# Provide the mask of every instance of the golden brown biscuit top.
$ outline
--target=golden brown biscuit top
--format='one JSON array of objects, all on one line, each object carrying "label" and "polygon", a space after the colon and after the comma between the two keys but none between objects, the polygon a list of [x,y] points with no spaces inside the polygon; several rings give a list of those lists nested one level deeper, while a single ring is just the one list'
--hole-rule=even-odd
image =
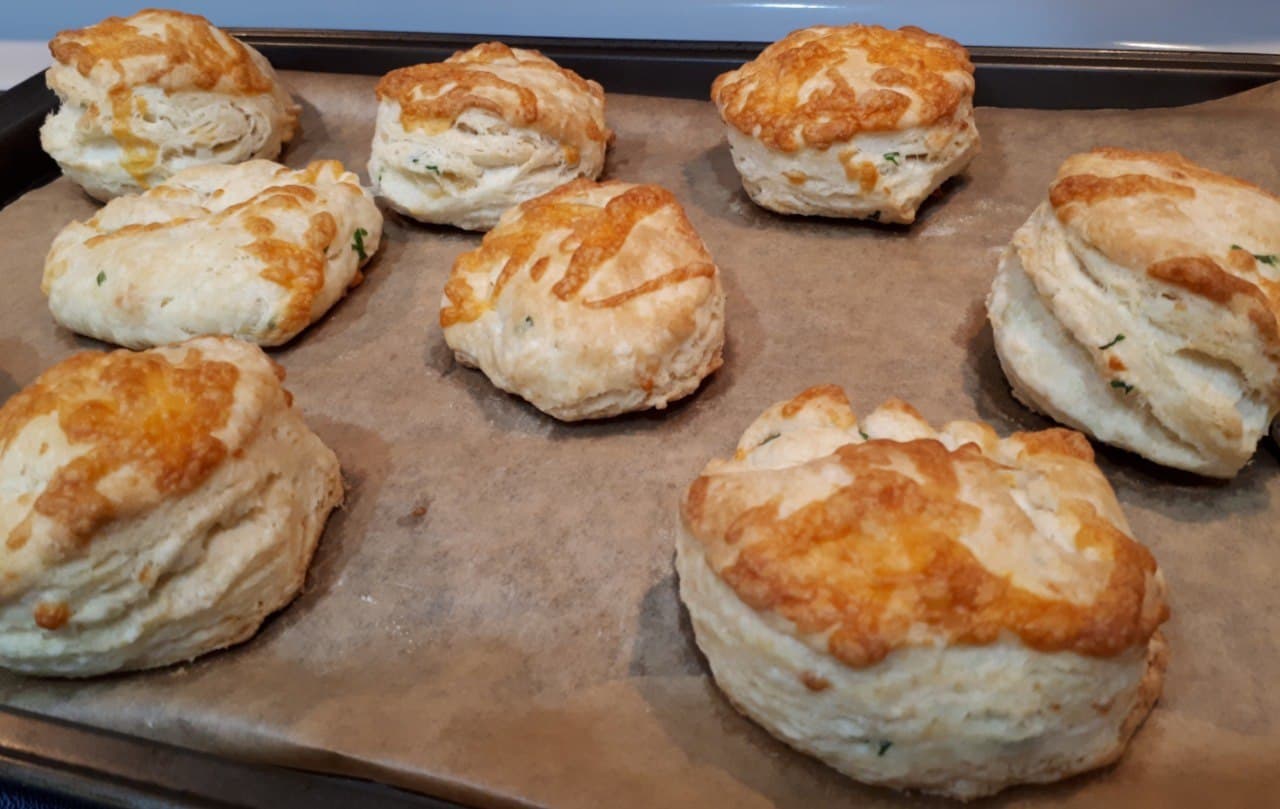
[{"label": "golden brown biscuit top", "polygon": [[634,185],[616,181],[599,183],[582,178],[522,204],[504,214],[498,225],[486,234],[479,248],[459,256],[447,283],[440,321],[443,328],[477,319],[492,308],[513,282],[537,285],[547,278],[550,299],[592,310],[612,310],[671,286],[699,279],[714,279],[718,270],[674,195],[657,185]]},{"label": "golden brown biscuit top", "polygon": [[147,9],[127,18],[110,17],[88,28],[59,32],[50,43],[50,51],[56,61],[73,67],[83,76],[96,79],[109,87],[158,86],[167,91],[200,90],[239,95],[253,95],[273,92],[274,80],[260,68],[244,45],[200,16],[167,10]]},{"label": "golden brown biscuit top", "polygon": [[1101,148],[1069,157],[1060,168],[1048,196],[1054,212],[1066,228],[1114,262],[1246,314],[1269,343],[1280,346],[1280,199],[1251,183],[1198,166],[1177,153],[1132,151],[1114,148]]},{"label": "golden brown biscuit top", "polygon": [[897,130],[933,124],[954,114],[964,100],[973,98],[973,67],[964,48],[952,40],[912,27],[890,30],[878,26],[850,25],[838,27],[819,26],[795,31],[767,47],[756,59],[715,79],[711,95],[726,123],[776,149],[790,153],[804,146],[821,149],[846,141],[861,132]]},{"label": "golden brown biscuit top", "polygon": [[434,134],[450,127],[463,112],[473,109],[489,111],[514,126],[529,127],[554,138],[571,143],[583,139],[604,144],[610,136],[603,119],[604,92],[600,85],[564,68],[535,50],[513,49],[499,42],[488,42],[457,53],[440,63],[420,64],[395,70],[382,77],[375,90],[379,101],[392,100],[400,105],[400,125],[407,131],[421,131]]},{"label": "golden brown biscuit top", "polygon": [[936,432],[907,404],[892,400],[859,425],[842,390],[825,385],[771,408],[747,431],[733,460],[713,461],[687,491],[681,510],[686,529],[704,546],[710,565],[748,606],[787,619],[798,636],[853,667],[871,666],[899,647],[934,643],[984,645],[1012,635],[1033,649],[1109,657],[1146,643],[1168,613],[1153,556],[1127,534],[1127,523],[1083,436],[1063,429],[1017,434],[1001,441],[985,423],[956,422]]},{"label": "golden brown biscuit top", "polygon": [[238,444],[224,443],[242,374],[236,362],[216,358],[210,354],[236,355],[249,349],[227,338],[205,338],[185,345],[141,352],[124,351],[78,353],[49,369],[0,407],[0,460],[9,452],[23,452],[26,475],[7,482],[17,499],[2,498],[1,506],[18,508],[19,513],[0,515],[9,527],[0,555],[19,552],[31,538],[33,523],[40,516],[61,527],[54,533],[71,548],[89,541],[105,523],[198,487]]},{"label": "golden brown biscuit top", "polygon": [[[325,286],[328,253],[337,238],[349,245],[352,234],[338,234],[338,220],[326,206],[337,203],[343,196],[363,196],[357,177],[335,160],[314,161],[297,171],[264,159],[232,165],[215,164],[188,169],[131,200],[109,204],[84,223],[85,246],[90,249],[121,239],[134,240],[134,255],[144,264],[146,256],[163,256],[164,249],[147,249],[145,239],[154,238],[156,244],[169,244],[182,232],[197,228],[222,230],[237,241],[241,250],[261,263],[260,277],[286,289],[289,296],[285,313],[276,320],[273,333],[296,333],[311,322],[312,307]],[[48,295],[53,282],[69,268],[64,256],[47,264],[41,289]],[[357,270],[349,285],[358,286],[364,276]],[[123,218],[117,213],[127,206],[137,214]]]}]

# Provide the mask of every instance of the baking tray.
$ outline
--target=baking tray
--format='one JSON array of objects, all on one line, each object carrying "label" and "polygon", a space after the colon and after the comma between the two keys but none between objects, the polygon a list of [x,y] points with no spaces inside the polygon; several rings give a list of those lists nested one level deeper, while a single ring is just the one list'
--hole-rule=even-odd
[{"label": "baking tray", "polygon": [[[243,763],[8,709],[0,709],[0,779],[113,806],[190,805],[323,806],[376,802],[380,805],[441,807],[457,805],[366,782]],[[1280,79],[1280,57],[1267,55],[978,48],[970,49],[977,67],[978,103],[985,106],[1054,109],[1176,106],[1233,94]],[[704,99],[712,77],[755,56],[762,44],[556,39],[502,37],[513,45],[537,48],[584,75],[601,81],[611,92]],[[235,32],[260,50],[280,69],[376,75],[402,65],[441,59],[454,51],[493,37],[308,31],[240,30]],[[39,148],[38,127],[55,102],[39,74],[0,97],[0,205],[57,176],[56,167]]]}]

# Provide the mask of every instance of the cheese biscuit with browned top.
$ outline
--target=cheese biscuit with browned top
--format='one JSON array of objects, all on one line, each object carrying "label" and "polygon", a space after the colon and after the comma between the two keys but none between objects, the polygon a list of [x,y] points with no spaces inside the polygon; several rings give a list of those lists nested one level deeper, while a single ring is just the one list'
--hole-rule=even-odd
[{"label": "cheese biscuit with browned top", "polygon": [[844,26],[818,26],[796,31],[767,47],[756,59],[715,79],[711,94],[725,123],[733,160],[748,194],[758,205],[781,213],[869,219],[892,223],[912,223],[919,205],[948,178],[962,171],[978,152],[979,140],[973,114],[974,71],[965,49],[953,41],[910,26],[895,30],[857,24]]},{"label": "cheese biscuit with browned top", "polygon": [[440,317],[445,339],[460,363],[480,368],[497,387],[523,397],[544,412],[566,421],[604,417],[647,408],[659,408],[694,391],[705,377],[721,365],[724,339],[724,296],[717,267],[674,196],[660,186],[578,180],[508,211],[477,249],[458,257],[445,288]]},{"label": "cheese biscuit with browned top", "polygon": [[269,614],[283,607],[298,593],[329,512],[343,499],[337,458],[304,423],[282,383],[283,371],[254,346],[227,338],[203,338],[146,352],[79,353],[51,368],[0,407],[0,666],[24,673],[76,677],[159,666],[185,660],[248,639]]},{"label": "cheese biscuit with browned top", "polygon": [[1019,783],[1052,781],[1115,761],[1160,694],[1167,653],[1158,628],[1168,617],[1163,578],[1152,555],[1132,537],[1122,510],[1083,436],[1062,428],[1001,438],[984,423],[957,421],[935,430],[909,405],[892,399],[859,423],[842,389],[824,385],[768,409],[745,431],[732,458],[711,461],[685,493],[676,543],[680,593],[716,682],[739,710],[788,743],[860,781],[970,800]]},{"label": "cheese biscuit with browned top", "polygon": [[284,344],[320,317],[363,279],[360,270],[380,246],[383,218],[371,196],[338,161],[317,161],[297,171],[263,159],[230,166],[213,165],[189,168],[140,195],[115,198],[87,221],[68,224],[56,237],[45,261],[42,287],[56,321],[75,332],[135,349],[164,344],[199,335],[227,335],[269,346]]},{"label": "cheese biscuit with browned top", "polygon": [[270,64],[260,53],[196,15],[150,8],[127,18],[112,17],[84,29],[60,32],[49,44],[54,61],[45,78],[62,103],[41,128],[41,143],[67,176],[100,201],[145,190],[186,168],[213,163],[231,164],[254,158],[275,158],[296,133],[300,109],[281,86]]},{"label": "cheese biscuit with browned top", "polygon": [[506,209],[578,178],[599,178],[611,133],[605,124],[605,97],[600,85],[562,67],[540,53],[490,41],[455,54],[443,62],[403,67],[384,76],[377,86],[378,109],[368,170],[378,195],[397,211],[424,222],[446,224],[469,230],[489,230]]},{"label": "cheese biscuit with browned top", "polygon": [[1015,394],[1021,401],[1061,422],[1162,465],[1219,478],[1231,478],[1247,463],[1280,408],[1280,198],[1246,182],[1201,167],[1176,154],[1101,148],[1065,160],[1045,199],[1013,237],[1001,260],[987,304],[997,353]]}]

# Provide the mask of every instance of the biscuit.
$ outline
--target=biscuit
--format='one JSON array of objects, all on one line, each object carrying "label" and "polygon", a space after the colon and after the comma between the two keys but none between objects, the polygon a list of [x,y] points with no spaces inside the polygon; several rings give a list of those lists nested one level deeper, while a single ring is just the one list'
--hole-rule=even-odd
[{"label": "biscuit", "polygon": [[440,316],[445,339],[460,363],[481,369],[497,388],[519,395],[546,413],[565,421],[604,417],[647,408],[659,408],[696,390],[702,379],[720,366],[724,335],[724,297],[717,267],[674,196],[659,186],[579,180],[509,210],[476,250],[460,255],[446,284]]},{"label": "biscuit", "polygon": [[185,168],[199,165],[236,163],[253,158],[275,158],[296,133],[300,109],[281,86],[270,64],[260,53],[196,15],[151,9],[126,18],[112,17],[88,28],[61,32],[49,43],[54,62],[45,77],[49,86],[58,96],[62,106],[46,120],[40,132],[43,149],[60,164],[63,173],[100,201],[147,189]]},{"label": "biscuit", "polygon": [[1250,458],[1280,406],[1280,200],[1251,184],[1199,167],[1178,155],[1106,148],[1070,157],[1061,167],[1047,197],[1015,235],[1002,257],[987,304],[996,350],[1014,393],[1022,402],[1060,422],[1163,465],[1217,478],[1232,478]]},{"label": "biscuit", "polygon": [[305,424],[280,381],[284,372],[254,346],[227,338],[202,338],[145,352],[79,353],[50,369],[0,407],[0,558],[0,666],[27,674],[75,677],[168,665],[250,638],[267,615],[287,605],[299,591],[328,514],[343,498],[337,458]]},{"label": "biscuit", "polygon": [[715,79],[711,95],[724,121],[733,160],[749,197],[760,206],[781,213],[869,219],[889,223],[912,223],[919,205],[948,178],[962,172],[979,150],[979,138],[973,115],[974,71],[965,49],[953,41],[910,26],[891,31],[874,25],[816,26],[794,32],[767,47],[756,59]]},{"label": "biscuit", "polygon": [[383,217],[370,196],[338,161],[318,161],[299,171],[269,161],[256,160],[231,166],[211,165],[188,169],[140,195],[114,199],[87,221],[70,223],[57,235],[46,259],[42,287],[56,321],[73,331],[134,349],[179,341],[198,335],[224,334],[271,347],[287,342],[324,313],[363,278],[359,269],[379,247]]},{"label": "biscuit", "polygon": [[935,430],[904,402],[891,400],[859,424],[842,389],[825,385],[770,408],[746,430],[732,459],[711,461],[683,497],[677,552],[680,594],[715,680],[736,708],[786,742],[860,781],[970,800],[1018,783],[1056,780],[1115,761],[1160,694],[1167,653],[1158,627],[1168,616],[1163,578],[1151,554],[1131,537],[1125,518],[1084,437],[1061,428],[1000,438],[984,423],[957,421]]},{"label": "biscuit", "polygon": [[597,82],[585,80],[534,50],[513,49],[495,41],[453,55],[442,63],[422,64],[394,70],[377,84],[378,111],[368,170],[376,191],[394,210],[424,222],[446,224],[469,230],[488,230],[506,209],[578,178],[597,179],[602,171],[610,133],[605,124],[603,90]]}]

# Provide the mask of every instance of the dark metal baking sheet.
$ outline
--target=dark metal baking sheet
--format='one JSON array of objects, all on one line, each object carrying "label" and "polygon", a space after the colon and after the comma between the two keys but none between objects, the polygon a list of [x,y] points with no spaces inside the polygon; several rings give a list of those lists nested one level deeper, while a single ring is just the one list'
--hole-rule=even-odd
[{"label": "dark metal baking sheet", "polygon": [[[226,806],[301,807],[367,805],[441,808],[451,804],[370,783],[229,761],[197,752],[0,708],[0,782],[81,798],[106,806]],[[1173,106],[1224,96],[1280,79],[1280,56],[1167,52],[1088,51],[974,47],[979,105],[1060,109]],[[762,44],[520,38],[504,37],[510,44],[537,49],[618,93],[704,98],[713,77],[758,54]],[[454,51],[493,37],[306,31],[254,30],[235,31],[260,50],[280,69],[379,74],[403,65],[442,59]],[[56,167],[40,148],[37,129],[56,101],[39,74],[0,96],[0,207],[56,175]]]}]

